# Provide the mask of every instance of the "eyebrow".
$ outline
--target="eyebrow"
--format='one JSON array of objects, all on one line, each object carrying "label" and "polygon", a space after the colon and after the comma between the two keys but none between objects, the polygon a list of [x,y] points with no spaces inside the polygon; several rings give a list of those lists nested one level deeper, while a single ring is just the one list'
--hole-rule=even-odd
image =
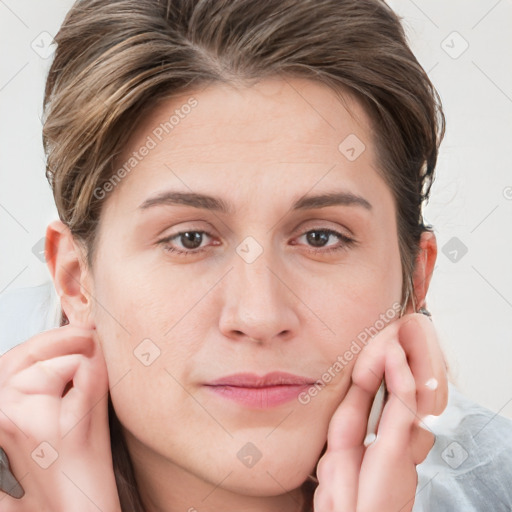
[{"label": "eyebrow", "polygon": [[[153,197],[146,199],[139,207],[139,209],[146,210],[154,206],[169,205],[183,205],[201,209],[211,210],[226,214],[232,214],[233,210],[231,206],[222,199],[214,196],[190,192],[165,191]],[[332,206],[359,206],[368,210],[372,210],[372,206],[365,198],[346,191],[333,192],[301,197],[293,203],[291,210],[300,210],[317,209]]]}]

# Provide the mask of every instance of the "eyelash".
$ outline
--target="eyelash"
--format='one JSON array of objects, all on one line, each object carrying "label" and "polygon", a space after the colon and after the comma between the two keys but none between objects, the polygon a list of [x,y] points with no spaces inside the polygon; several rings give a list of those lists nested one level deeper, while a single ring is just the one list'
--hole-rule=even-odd
[{"label": "eyelash", "polygon": [[[310,229],[299,236],[303,236],[311,232],[324,233],[338,237],[342,241],[342,245],[326,248],[310,248],[310,251],[316,254],[328,254],[343,250],[347,250],[358,242],[355,240],[341,233],[334,230],[325,228],[326,229]],[[160,240],[156,243],[164,245],[164,250],[168,253],[177,254],[181,256],[188,256],[197,254],[209,249],[198,249],[180,250],[168,245],[171,241],[178,238],[185,233],[201,233],[205,234],[209,237],[212,237],[208,232],[200,230],[186,230]]]}]

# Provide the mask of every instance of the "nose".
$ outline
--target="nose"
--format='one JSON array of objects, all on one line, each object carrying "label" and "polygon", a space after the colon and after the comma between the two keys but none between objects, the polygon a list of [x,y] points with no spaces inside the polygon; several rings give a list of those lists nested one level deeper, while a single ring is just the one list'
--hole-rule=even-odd
[{"label": "nose", "polygon": [[291,278],[285,269],[283,264],[270,250],[265,249],[256,260],[249,263],[235,253],[233,259],[233,269],[226,275],[223,290],[223,305],[219,322],[219,329],[225,337],[235,341],[241,341],[245,340],[265,344],[279,340],[284,341],[292,338],[298,333],[299,319],[297,315],[298,298],[294,293],[290,282]]}]

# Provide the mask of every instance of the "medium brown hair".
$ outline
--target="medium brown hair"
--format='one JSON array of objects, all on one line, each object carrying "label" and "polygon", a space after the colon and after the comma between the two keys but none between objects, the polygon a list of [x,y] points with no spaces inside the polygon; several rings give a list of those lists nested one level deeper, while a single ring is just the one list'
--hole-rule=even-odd
[{"label": "medium brown hair", "polygon": [[[198,86],[218,82],[249,84],[266,77],[295,77],[308,78],[326,84],[338,92],[348,91],[360,101],[373,122],[380,170],[395,198],[398,235],[403,277],[402,304],[414,303],[412,277],[421,234],[427,227],[423,224],[422,207],[429,196],[440,143],[444,134],[445,122],[438,93],[409,48],[399,17],[382,0],[84,0],[76,2],[67,15],[56,37],[57,49],[47,78],[44,101],[43,143],[47,159],[46,175],[51,185],[59,216],[86,250],[87,262],[92,268],[98,224],[104,200],[93,193],[109,181],[116,169],[116,157],[121,154],[134,126],[161,100],[175,96]],[[123,511],[143,511],[142,505],[118,420],[110,402],[110,425],[115,474]]]}]

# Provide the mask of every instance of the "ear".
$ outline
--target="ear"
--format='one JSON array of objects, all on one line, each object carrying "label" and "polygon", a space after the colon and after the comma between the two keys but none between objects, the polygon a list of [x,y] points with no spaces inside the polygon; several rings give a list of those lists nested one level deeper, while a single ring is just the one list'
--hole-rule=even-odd
[{"label": "ear", "polygon": [[435,234],[429,231],[424,231],[421,236],[420,243],[420,249],[416,259],[413,277],[414,291],[417,308],[426,307],[425,300],[433,272],[437,256],[437,244]]},{"label": "ear", "polygon": [[90,310],[91,306],[89,276],[82,247],[76,243],[68,227],[59,220],[49,223],[46,231],[45,252],[45,258],[55,286],[56,291],[60,298],[62,308],[70,324],[91,329],[95,327]]}]

